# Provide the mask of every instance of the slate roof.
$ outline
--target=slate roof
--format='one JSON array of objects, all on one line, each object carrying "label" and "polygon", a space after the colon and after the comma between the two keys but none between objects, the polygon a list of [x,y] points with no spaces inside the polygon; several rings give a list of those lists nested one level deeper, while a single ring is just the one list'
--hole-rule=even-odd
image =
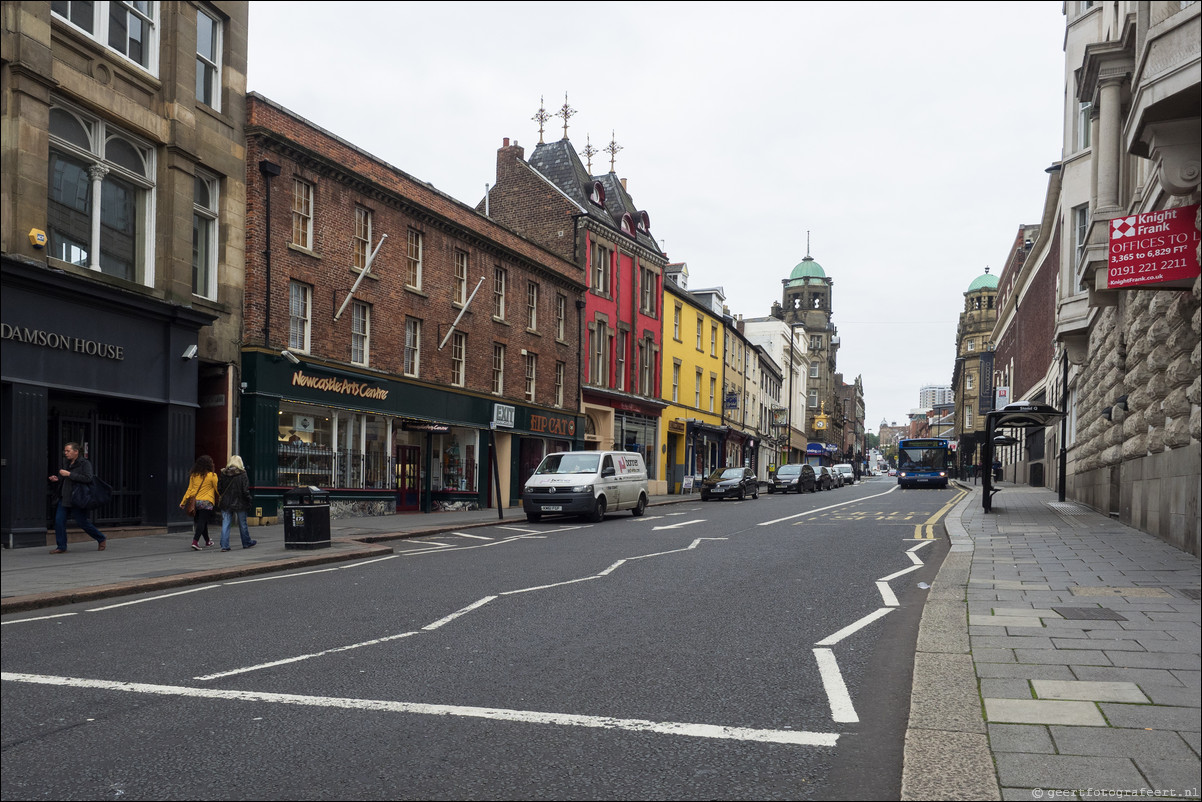
[{"label": "slate roof", "polygon": [[[623,188],[616,174],[611,173],[591,177],[568,139],[555,142],[537,144],[527,163],[535,169],[585,210],[589,217],[601,221],[616,233],[625,235],[621,227],[621,221],[624,214],[629,213],[635,222],[635,239],[639,245],[656,254],[663,256],[658,243],[650,233],[638,229],[637,225],[641,218],[640,212],[629,193]],[[605,192],[605,206],[604,211],[589,200],[594,181],[600,182]]]}]

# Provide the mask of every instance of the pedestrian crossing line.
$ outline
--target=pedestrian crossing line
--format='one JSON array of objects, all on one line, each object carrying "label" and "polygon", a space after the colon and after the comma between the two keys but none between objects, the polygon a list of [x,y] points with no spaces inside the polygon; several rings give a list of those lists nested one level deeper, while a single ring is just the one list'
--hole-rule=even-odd
[{"label": "pedestrian crossing line", "polygon": [[[597,729],[722,740],[780,744],[795,746],[831,747],[838,745],[839,733],[747,728],[685,722],[659,721],[588,715],[454,705],[417,703],[386,700],[346,698],[254,691],[177,686],[3,672],[0,678],[5,683],[21,683],[159,696],[284,705],[381,713],[411,714],[513,722],[530,725],[572,726]],[[847,708],[848,699],[839,707],[854,717],[854,711]],[[841,684],[841,677],[832,680]]]}]

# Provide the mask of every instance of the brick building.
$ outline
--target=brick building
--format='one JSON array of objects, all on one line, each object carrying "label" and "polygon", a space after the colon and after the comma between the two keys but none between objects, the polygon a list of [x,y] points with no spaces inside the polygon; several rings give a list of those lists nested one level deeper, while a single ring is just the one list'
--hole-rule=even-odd
[{"label": "brick building", "polygon": [[243,270],[244,163],[242,159],[248,11],[246,2],[101,2],[4,2],[0,74],[3,102],[0,245],[4,380],[0,432],[5,467],[0,492],[0,529],[6,546],[44,546],[48,520],[44,478],[57,466],[64,442],[76,440],[99,474],[114,487],[113,499],[93,516],[100,523],[186,528],[190,523],[177,505],[196,455],[206,453],[222,465],[233,449]]},{"label": "brick building", "polygon": [[313,485],[329,489],[334,508],[374,513],[432,509],[441,505],[514,505],[523,483],[546,452],[580,447],[584,428],[578,414],[579,332],[576,309],[585,288],[583,270],[448,196],[263,97],[248,95],[247,156],[247,264],[241,441],[262,515],[272,515],[282,493],[291,486]]},{"label": "brick building", "polygon": [[643,453],[648,468],[651,493],[666,493],[668,481],[661,475],[660,418],[665,405],[660,395],[662,330],[663,274],[668,261],[651,233],[650,215],[639,209],[614,171],[592,176],[565,134],[563,140],[539,143],[526,161],[524,149],[507,138],[498,152],[496,183],[476,209],[577,266],[589,285],[582,307],[580,342],[585,354],[581,383],[586,443],[593,448],[634,450]]},{"label": "brick building", "polygon": [[[993,337],[995,344],[994,364],[998,396],[1004,392],[1006,402],[1024,400],[1045,405],[1052,395],[1048,383],[1053,380],[1055,308],[1055,294],[1059,257],[1059,228],[1053,219],[1045,219],[1040,225],[1020,225],[999,278],[996,302],[997,319]],[[1004,468],[1004,480],[1044,487],[1054,479],[1054,454],[1048,454],[1047,432],[1044,428],[1025,431],[1018,444],[999,447],[994,451]],[[1054,170],[1049,183],[1049,197],[1053,198],[1059,184],[1059,172]],[[1045,215],[1054,215],[1054,203],[1045,208]]]}]

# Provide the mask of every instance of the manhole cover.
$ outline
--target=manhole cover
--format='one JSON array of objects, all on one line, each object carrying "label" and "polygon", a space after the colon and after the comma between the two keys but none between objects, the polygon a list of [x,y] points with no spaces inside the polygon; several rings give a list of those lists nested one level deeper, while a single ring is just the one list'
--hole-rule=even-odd
[{"label": "manhole cover", "polygon": [[1060,607],[1051,607],[1052,610],[1067,620],[1101,620],[1128,621],[1125,617],[1114,611],[1104,607],[1082,608]]}]

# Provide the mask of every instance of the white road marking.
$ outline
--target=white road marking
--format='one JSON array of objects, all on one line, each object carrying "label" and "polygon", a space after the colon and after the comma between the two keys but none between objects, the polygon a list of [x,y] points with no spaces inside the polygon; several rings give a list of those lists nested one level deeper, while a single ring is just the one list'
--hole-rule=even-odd
[{"label": "white road marking", "polygon": [[900,606],[898,600],[886,581],[877,581],[876,584],[882,598],[884,604],[888,607],[896,607]]},{"label": "white road marking", "polygon": [[494,539],[485,536],[466,533],[460,532],[452,532],[450,534],[462,537],[482,540],[491,541]]},{"label": "white road marking", "polygon": [[453,544],[449,544],[440,542],[423,540],[416,540],[414,542],[429,546],[437,546],[445,548],[450,548]]},{"label": "white road marking", "polygon": [[3,681],[164,696],[258,703],[266,703],[379,712],[487,719],[530,724],[583,727],[634,732],[644,732],[689,737],[819,747],[834,747],[840,734],[799,731],[760,729],[703,724],[596,716],[452,705],[439,705],[376,700],[186,687],[85,679],[4,672],[0,677]]},{"label": "white road marking", "polygon": [[384,637],[360,643],[337,647],[313,653],[291,657],[265,663],[192,678],[197,681],[207,681],[298,662],[335,653],[343,652],[387,642],[420,634],[417,630]]},{"label": "white road marking", "polygon": [[627,561],[624,559],[618,561],[614,563],[610,566],[599,573],[598,576],[605,576],[615,570]]},{"label": "white road marking", "polygon": [[682,528],[682,527],[698,523],[702,523],[706,519],[694,519],[696,520],[684,521],[671,525],[659,526],[653,527],[653,531],[665,530]]},{"label": "white road marking", "polygon": [[498,593],[499,596],[506,596],[553,588],[598,579],[600,576],[588,576],[545,585],[505,591]]},{"label": "white road marking", "polygon": [[874,622],[893,610],[890,608],[880,608],[874,612],[843,628],[831,635],[816,643],[817,646],[832,646],[862,628]]},{"label": "white road marking", "polygon": [[817,649],[813,650],[818,665],[819,673],[826,691],[831,709],[833,722],[855,723],[859,720],[840,672],[832,651],[828,649]]},{"label": "white road marking", "polygon": [[926,546],[930,545],[931,541],[925,539],[924,541],[914,546],[907,550],[907,553],[916,552]]},{"label": "white road marking", "polygon": [[497,598],[497,595],[485,597],[431,624],[426,625],[422,629],[426,631],[432,631],[454,620],[459,617],[488,603]]},{"label": "white road marking", "polygon": [[895,491],[897,488],[896,486],[887,491],[882,493],[850,500],[843,502],[777,519],[760,523],[759,526],[768,526],[821,512],[850,504],[857,503],[886,495]]},{"label": "white road marking", "polygon": [[225,585],[233,585],[250,583],[282,580],[323,573],[335,572],[346,566],[337,566],[317,570],[283,574],[278,574],[270,576],[257,577],[239,580],[232,580],[221,584]]},{"label": "white road marking", "polygon": [[919,564],[908,567],[888,576],[882,578],[877,582],[887,582],[899,577],[917,570],[923,566]]},{"label": "white road marking", "polygon": [[15,624],[32,622],[72,616],[77,615],[77,613],[64,613],[62,614],[58,614],[24,619],[12,621],[2,622],[2,625],[6,626],[10,624]]},{"label": "white road marking", "polygon": [[156,601],[186,594],[219,588],[222,585],[210,585],[177,592],[173,593],[163,594],[157,596],[95,608],[88,609],[86,612],[98,612],[152,601]]}]

